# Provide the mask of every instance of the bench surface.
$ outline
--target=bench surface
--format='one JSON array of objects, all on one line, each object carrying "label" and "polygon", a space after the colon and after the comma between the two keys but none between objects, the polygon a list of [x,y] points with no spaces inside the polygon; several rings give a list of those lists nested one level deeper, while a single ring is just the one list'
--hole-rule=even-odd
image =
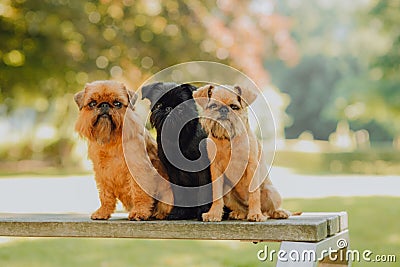
[{"label": "bench surface", "polygon": [[264,222],[231,221],[213,222],[205,222],[185,220],[179,221],[127,221],[127,214],[114,214],[109,221],[92,221],[89,214],[36,214],[0,213],[0,236],[37,237],[84,237],[107,238],[132,238],[155,239],[184,239],[217,240],[274,241],[294,241],[317,242],[344,230],[347,229],[347,215],[344,211],[339,213],[304,213],[300,216],[293,216],[286,220],[268,220]]}]

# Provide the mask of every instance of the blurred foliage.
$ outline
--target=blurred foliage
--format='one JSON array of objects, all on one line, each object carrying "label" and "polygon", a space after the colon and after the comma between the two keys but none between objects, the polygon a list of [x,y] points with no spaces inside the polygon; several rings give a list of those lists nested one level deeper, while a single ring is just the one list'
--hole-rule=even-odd
[{"label": "blurred foliage", "polygon": [[[39,96],[49,98],[75,91],[88,81],[111,78],[126,79],[132,86],[138,86],[149,75],[176,63],[197,60],[210,60],[228,62],[245,71],[254,70],[253,78],[260,81],[266,75],[264,70],[257,69],[257,64],[262,65],[262,56],[284,54],[283,60],[292,61],[297,57],[295,48],[289,34],[289,24],[285,22],[285,18],[274,14],[272,9],[263,13],[258,10],[253,10],[249,1],[233,1],[226,4],[223,0],[218,7],[214,1],[200,1],[190,0],[180,1],[134,0],[114,1],[44,0],[46,1],[20,0],[14,1],[4,0],[0,12],[0,39],[5,40],[0,43],[1,58],[0,96],[9,108],[32,104],[32,96]],[[286,34],[284,40],[272,38],[277,31]],[[260,38],[255,42],[244,41],[246,37]],[[244,58],[252,59],[253,55],[261,57],[245,63]],[[243,10],[250,16],[241,16]],[[263,4],[273,5],[269,0]],[[258,19],[264,19],[263,23],[258,23]],[[234,7],[241,7],[240,13]]]},{"label": "blurred foliage", "polygon": [[336,82],[346,75],[346,70],[341,69],[336,60],[322,55],[308,55],[303,57],[299,64],[282,72],[282,68],[287,69],[282,64],[276,63],[270,68],[273,79],[281,89],[281,91],[291,96],[291,102],[287,109],[287,113],[291,116],[291,120],[285,130],[286,138],[292,139],[297,138],[305,131],[311,131],[315,139],[324,140],[328,140],[330,134],[335,131],[337,121],[333,117],[326,114],[327,103],[334,101]]},{"label": "blurred foliage", "polygon": [[375,1],[375,0],[369,12],[364,19],[365,23],[365,27],[370,27],[376,25],[380,33],[387,41],[387,45],[385,50],[377,56],[372,59],[369,66],[369,84],[363,84],[366,90],[364,101],[368,107],[372,106],[374,110],[364,116],[370,118],[376,115],[378,121],[383,123],[390,132],[394,135],[400,135],[400,75],[400,30],[399,32],[400,18],[399,14],[400,8],[400,0]]},{"label": "blurred foliage", "polygon": [[376,58],[373,62],[372,67],[376,67],[381,69],[381,74],[384,79],[394,79],[398,82],[400,79],[399,75],[400,67],[400,32],[398,27],[400,23],[400,18],[399,14],[400,6],[400,0],[396,0],[378,1],[373,1],[373,6],[368,15],[368,22],[378,24],[381,31],[389,36],[392,45],[385,53]]},{"label": "blurred foliage", "polygon": [[262,63],[266,57],[282,60],[288,64],[296,64],[298,57],[296,46],[291,37],[289,19],[275,12],[273,0],[259,1],[239,1],[161,0],[110,0],[90,1],[68,0],[2,0],[0,4],[0,88],[0,133],[7,137],[0,143],[0,157],[12,160],[28,159],[49,161],[58,166],[76,165],[77,161],[70,156],[77,142],[71,138],[77,113],[72,93],[81,89],[86,82],[101,79],[116,79],[122,81],[135,90],[151,75],[164,68],[182,62],[197,60],[210,60],[228,64],[245,72],[263,88],[269,83],[269,76]]},{"label": "blurred foliage", "polygon": [[1,19],[1,39],[6,41],[0,44],[3,59],[0,78],[1,94],[9,108],[17,106],[22,100],[24,105],[30,105],[33,95],[49,98],[75,91],[86,82],[99,79],[120,78],[124,74],[134,85],[143,80],[142,76],[178,62],[192,59],[194,50],[201,59],[216,59],[211,55],[197,48],[205,31],[195,17],[190,15],[191,11],[184,2],[164,1],[163,6],[155,0],[152,4],[145,1],[81,1],[77,0],[65,1],[11,1]]},{"label": "blurred foliage", "polygon": [[[400,70],[400,34],[398,27],[400,20],[399,12],[400,8],[400,0],[390,0],[388,1],[371,1],[366,12],[359,14],[359,29],[367,31],[367,29],[375,34],[375,37],[368,42],[368,46],[364,46],[361,51],[367,53],[360,58],[367,62],[365,71],[353,76],[349,76],[345,79],[341,80],[336,88],[336,96],[338,101],[336,107],[338,118],[346,118],[351,121],[353,125],[363,123],[372,123],[383,127],[388,135],[393,138],[400,136],[400,89],[400,78],[398,74]],[[365,51],[373,51],[373,46],[382,46],[372,54]],[[388,140],[382,135],[380,140]]]},{"label": "blurred foliage", "polygon": [[298,44],[300,53],[302,57],[299,64],[293,67],[284,66],[279,62],[271,60],[265,62],[272,75],[272,81],[284,92],[290,95],[292,100],[287,111],[291,119],[285,132],[288,138],[297,138],[303,131],[311,131],[316,139],[328,140],[329,135],[335,128],[336,121],[347,120],[353,130],[364,129],[368,130],[371,141],[392,141],[400,132],[398,116],[400,111],[400,93],[397,73],[400,62],[399,55],[400,35],[398,30],[399,18],[399,1],[347,1],[343,0],[335,1],[312,0],[308,1],[280,1],[278,7],[279,12],[292,18],[293,26],[293,35]]}]

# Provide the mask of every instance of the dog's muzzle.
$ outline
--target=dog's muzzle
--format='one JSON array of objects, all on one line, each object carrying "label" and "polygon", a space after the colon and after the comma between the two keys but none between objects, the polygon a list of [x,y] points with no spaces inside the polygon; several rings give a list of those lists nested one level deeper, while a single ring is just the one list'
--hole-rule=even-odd
[{"label": "dog's muzzle", "polygon": [[228,116],[229,111],[228,107],[224,106],[222,106],[219,110],[220,115],[220,119],[227,119],[227,114]]},{"label": "dog's muzzle", "polygon": [[110,115],[108,113],[110,109],[110,104],[106,102],[103,102],[99,104],[98,107],[100,110],[100,115],[108,115],[106,116]]}]

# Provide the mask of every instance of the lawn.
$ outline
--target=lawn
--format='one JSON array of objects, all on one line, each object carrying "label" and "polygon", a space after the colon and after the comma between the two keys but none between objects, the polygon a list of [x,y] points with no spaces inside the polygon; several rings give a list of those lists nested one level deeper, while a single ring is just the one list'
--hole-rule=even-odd
[{"label": "lawn", "polygon": [[[265,244],[256,244],[241,242],[209,241],[168,241],[113,239],[57,239],[44,238],[40,239],[18,239],[0,245],[0,266],[13,267],[83,266],[88,267],[94,266],[98,267],[151,266],[256,266],[274,266],[268,262],[259,262],[256,255],[257,251],[263,248]],[[287,199],[284,206],[291,210],[314,211],[347,211],[349,216],[351,248],[361,250],[369,249],[375,254],[395,254],[400,261],[400,227],[398,222],[400,218],[400,198],[380,197],[369,197],[363,198],[355,197],[353,198],[330,198],[306,200],[302,199]],[[398,263],[379,264],[362,262],[353,264],[353,266],[398,266]],[[270,249],[278,249],[278,243],[266,243]]]},{"label": "lawn", "polygon": [[377,175],[400,175],[400,154],[398,151],[391,148],[384,147],[380,148],[371,148],[367,150],[358,150],[347,152],[324,151],[317,153],[311,153],[296,151],[277,151],[274,160],[274,166],[277,166],[291,169],[298,173],[315,175],[348,174]]}]

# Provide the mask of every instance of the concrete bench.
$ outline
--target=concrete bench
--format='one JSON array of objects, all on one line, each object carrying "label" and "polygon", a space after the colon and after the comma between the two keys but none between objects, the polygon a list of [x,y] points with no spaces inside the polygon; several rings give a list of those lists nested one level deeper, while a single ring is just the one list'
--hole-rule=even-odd
[{"label": "concrete bench", "polygon": [[[0,213],[0,236],[29,237],[64,237],[127,238],[156,239],[229,240],[260,242],[270,241],[281,242],[280,250],[289,253],[294,250],[301,254],[313,251],[318,259],[319,255],[328,256],[329,248],[338,249],[338,241],[349,245],[349,239],[347,215],[344,211],[339,213],[305,213],[300,216],[294,216],[286,220],[269,220],[265,222],[227,221],[218,222],[182,221],[142,221],[134,222],[126,220],[128,214],[114,214],[109,221],[92,221],[89,214],[36,214]],[[277,266],[317,266],[317,262],[311,259],[294,260],[286,254],[285,260],[278,260]],[[325,257],[318,266],[350,266],[350,262],[345,260],[338,260],[332,261],[329,257]]]}]

